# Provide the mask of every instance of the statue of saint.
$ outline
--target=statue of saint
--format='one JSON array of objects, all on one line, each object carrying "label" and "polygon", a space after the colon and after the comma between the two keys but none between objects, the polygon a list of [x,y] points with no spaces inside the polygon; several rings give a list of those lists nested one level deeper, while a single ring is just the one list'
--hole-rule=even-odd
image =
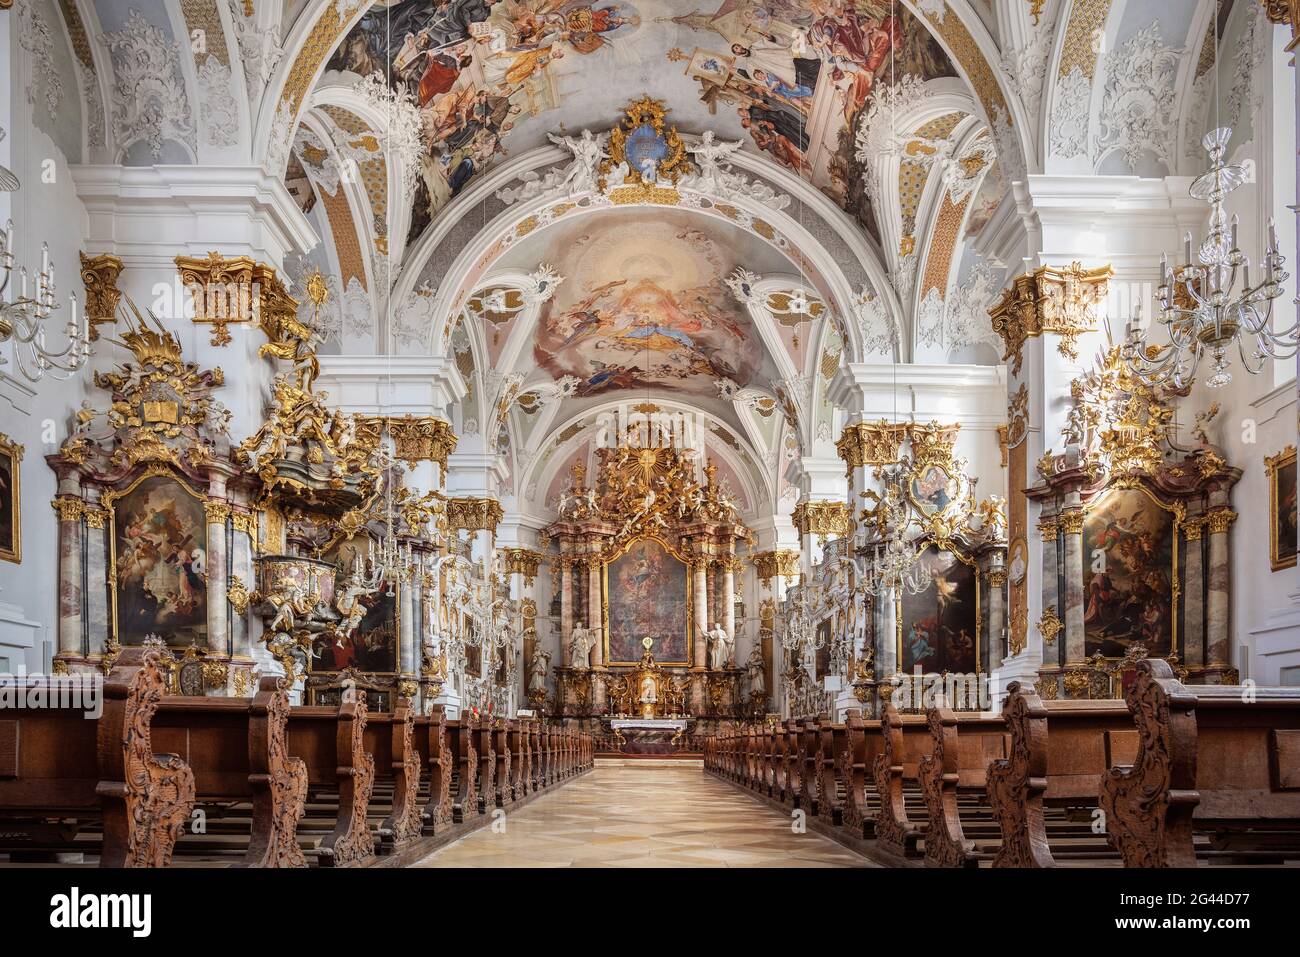
[{"label": "statue of saint", "polygon": [[575,625],[572,630],[570,638],[570,667],[577,669],[586,669],[590,667],[590,653],[594,643],[594,637],[589,629],[579,625]]},{"label": "statue of saint", "polygon": [[721,670],[731,667],[734,659],[734,642],[720,623],[715,623],[714,627],[708,632],[710,670]]},{"label": "statue of saint", "polygon": [[532,656],[529,666],[529,679],[528,688],[529,692],[545,692],[545,686],[547,670],[551,659],[551,655],[543,651],[540,647],[536,647]]},{"label": "statue of saint", "polygon": [[766,696],[765,665],[761,646],[756,643],[753,647],[745,665],[747,675],[750,685],[751,696]]}]

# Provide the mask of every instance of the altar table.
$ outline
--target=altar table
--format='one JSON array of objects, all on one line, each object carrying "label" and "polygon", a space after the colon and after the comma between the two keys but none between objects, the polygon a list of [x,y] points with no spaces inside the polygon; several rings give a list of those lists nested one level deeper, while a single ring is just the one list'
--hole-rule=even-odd
[{"label": "altar table", "polygon": [[678,750],[688,726],[688,719],[682,718],[673,719],[619,718],[609,720],[620,753],[637,754],[670,754]]}]

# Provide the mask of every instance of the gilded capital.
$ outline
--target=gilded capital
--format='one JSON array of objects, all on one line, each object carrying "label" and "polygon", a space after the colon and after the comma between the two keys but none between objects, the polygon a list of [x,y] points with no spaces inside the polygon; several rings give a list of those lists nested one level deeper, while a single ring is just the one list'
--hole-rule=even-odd
[{"label": "gilded capital", "polygon": [[1083,529],[1084,521],[1084,514],[1082,510],[1076,509],[1071,509],[1062,512],[1059,517],[1060,526],[1062,530],[1068,534],[1081,534]]},{"label": "gilded capital", "polygon": [[483,497],[450,498],[447,503],[448,526],[453,529],[465,529],[471,531],[487,530],[494,533],[504,514],[502,507],[497,500]]},{"label": "gilded capital", "polygon": [[792,521],[801,535],[814,534],[825,537],[840,537],[850,535],[853,526],[847,503],[833,500],[804,500],[797,504],[792,515]]},{"label": "gilded capital", "polygon": [[1225,507],[1208,512],[1205,517],[1207,530],[1212,534],[1227,532],[1230,527],[1237,517],[1237,513],[1231,509]]},{"label": "gilded capital", "polygon": [[1001,301],[989,310],[993,331],[1003,340],[1005,351],[1003,359],[1010,362],[1012,374],[1018,375],[1022,366],[1024,344],[1028,340],[1050,332],[1059,335],[1058,350],[1062,356],[1074,360],[1078,358],[1076,346],[1079,335],[1097,329],[1098,308],[1105,299],[1113,270],[1109,265],[1095,269],[1085,269],[1077,261],[1066,267],[1044,266],[1016,278],[1004,292]]},{"label": "gilded capital", "polygon": [[92,341],[98,340],[97,325],[102,324],[114,324],[116,320],[121,293],[117,286],[117,279],[123,267],[123,261],[117,256],[104,254],[92,257],[80,252],[81,276],[85,291],[84,311],[90,328],[90,337]]},{"label": "gilded capital", "polygon": [[274,327],[285,315],[295,315],[298,304],[288,293],[273,267],[246,256],[224,257],[218,251],[210,251],[207,257],[176,256],[175,263],[182,282],[194,301],[194,323],[212,325],[210,345],[223,346],[232,341],[228,325],[254,323],[265,329]]},{"label": "gilded capital", "polygon": [[890,423],[882,419],[875,423],[861,422],[846,425],[836,445],[839,456],[845,461],[848,471],[865,466],[878,466],[895,463],[899,460],[901,446],[907,432],[906,424]]},{"label": "gilded capital", "polygon": [[785,577],[792,577],[798,574],[799,560],[799,553],[791,550],[775,550],[751,554],[751,561],[759,578],[765,582],[769,582],[778,575]]},{"label": "gilded capital", "polygon": [[527,585],[532,586],[542,559],[541,553],[526,548],[518,547],[505,548],[505,569],[507,573],[518,573],[522,574]]}]

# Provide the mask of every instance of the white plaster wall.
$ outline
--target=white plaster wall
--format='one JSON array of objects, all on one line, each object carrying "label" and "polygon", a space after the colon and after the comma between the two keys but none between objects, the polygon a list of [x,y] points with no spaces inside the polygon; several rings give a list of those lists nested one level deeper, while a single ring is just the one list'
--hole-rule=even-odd
[{"label": "white plaster wall", "polygon": [[[0,562],[0,658],[9,658],[11,669],[23,665],[30,671],[46,668],[55,649],[57,606],[57,517],[49,504],[55,493],[55,476],[43,460],[67,437],[67,417],[86,395],[87,370],[67,383],[48,379],[33,385],[16,372],[10,344],[0,347],[9,365],[0,368],[0,430],[25,447],[21,470],[22,563]],[[87,231],[87,215],[78,197],[65,157],[48,135],[36,127],[21,84],[9,83],[0,101],[0,123],[9,135],[0,145],[0,161],[19,177],[23,187],[16,193],[0,193],[0,225],[12,217],[16,228],[15,265],[26,265],[30,274],[39,269],[42,242],[49,243],[61,308],[51,325],[50,344],[61,343],[61,325],[68,313],[67,294],[75,291],[82,298],[78,255]],[[0,16],[0,73],[13,79],[30,59],[19,49],[16,18],[13,14]],[[15,297],[16,274],[5,298]]]}]

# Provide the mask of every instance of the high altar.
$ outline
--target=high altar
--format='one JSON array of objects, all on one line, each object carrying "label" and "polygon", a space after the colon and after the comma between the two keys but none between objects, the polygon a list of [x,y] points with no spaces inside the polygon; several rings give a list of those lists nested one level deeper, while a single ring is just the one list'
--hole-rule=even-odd
[{"label": "high altar", "polygon": [[562,664],[558,669],[554,711],[572,717],[636,717],[644,721],[671,718],[732,718],[747,713],[735,660],[735,574],[740,568],[736,545],[750,541],[752,533],[740,523],[733,503],[718,484],[714,465],[701,463],[690,448],[624,446],[598,450],[598,473],[592,486],[586,484],[586,467],[579,461],[571,470],[571,485],[561,494],[560,519],[545,530],[546,537],[560,545]]}]

